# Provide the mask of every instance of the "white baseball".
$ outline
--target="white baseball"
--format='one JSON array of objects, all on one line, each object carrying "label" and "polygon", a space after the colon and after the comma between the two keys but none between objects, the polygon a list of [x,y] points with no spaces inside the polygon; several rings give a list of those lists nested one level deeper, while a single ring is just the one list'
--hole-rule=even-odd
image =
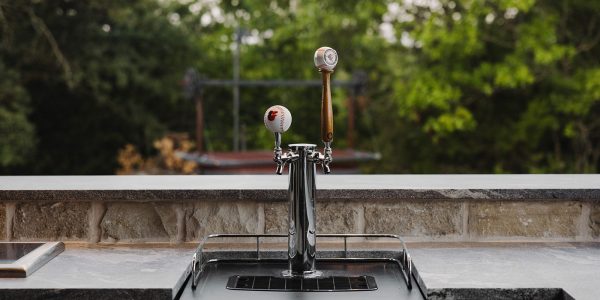
[{"label": "white baseball", "polygon": [[292,122],[292,118],[291,114],[289,110],[283,106],[279,105],[274,105],[267,109],[264,115],[264,124],[271,132],[276,133],[282,133],[288,130]]}]

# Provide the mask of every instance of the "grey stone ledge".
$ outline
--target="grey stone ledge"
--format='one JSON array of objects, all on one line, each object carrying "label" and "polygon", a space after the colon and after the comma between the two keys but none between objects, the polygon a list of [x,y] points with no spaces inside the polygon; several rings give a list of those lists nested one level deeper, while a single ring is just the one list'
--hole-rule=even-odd
[{"label": "grey stone ledge", "polygon": [[[273,175],[213,175],[171,176],[0,176],[0,201],[174,201],[221,200],[285,201],[287,193],[288,177]],[[326,175],[317,175],[317,198],[324,200],[364,200],[369,199],[388,200],[448,199],[497,200],[600,200],[600,175],[578,175]]]}]

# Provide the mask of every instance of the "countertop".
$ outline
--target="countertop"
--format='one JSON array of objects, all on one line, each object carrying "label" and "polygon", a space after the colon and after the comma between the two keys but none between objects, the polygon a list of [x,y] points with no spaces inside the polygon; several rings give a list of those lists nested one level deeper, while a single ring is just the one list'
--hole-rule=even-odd
[{"label": "countertop", "polygon": [[[523,288],[562,288],[576,299],[597,299],[597,288],[600,284],[600,244],[573,244],[569,243],[543,244],[477,243],[464,244],[455,243],[438,243],[434,246],[427,244],[409,246],[409,251],[418,270],[430,291],[437,290],[496,288],[506,289]],[[101,248],[69,248],[26,279],[0,279],[0,299],[13,299],[17,296],[33,298],[50,297],[60,298],[68,296],[74,298],[113,299],[172,299],[182,282],[182,276],[189,264],[193,249],[105,247]]]},{"label": "countertop", "polygon": [[173,299],[185,280],[185,271],[190,265],[193,249],[155,248],[103,247],[99,248],[68,248],[60,254],[27,278],[0,278],[0,299],[111,299]]},{"label": "countertop", "polygon": [[426,284],[429,291],[437,290],[468,289],[508,289],[531,288],[561,288],[578,300],[591,300],[598,299],[600,282],[600,244],[577,245],[565,243],[551,245],[543,244],[516,244],[504,245],[500,242],[497,246],[484,244],[485,246],[466,245],[453,247],[433,248],[417,248],[409,249],[415,264]]},{"label": "countertop", "polygon": [[[166,176],[0,176],[0,200],[9,201],[58,200],[62,201],[113,200],[150,201],[173,200],[236,200],[240,199],[281,201],[287,198],[288,176],[266,175],[198,175],[186,176],[168,175]],[[600,175],[580,175],[317,175],[317,198],[326,200],[349,199],[495,199],[531,199],[548,200],[559,199],[596,200],[600,199]]]}]

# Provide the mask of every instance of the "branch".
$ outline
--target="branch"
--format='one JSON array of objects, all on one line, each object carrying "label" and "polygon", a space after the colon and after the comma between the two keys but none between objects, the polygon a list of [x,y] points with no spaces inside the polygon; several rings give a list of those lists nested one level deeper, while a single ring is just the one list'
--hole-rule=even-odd
[{"label": "branch", "polygon": [[507,41],[505,41],[501,40],[489,35],[485,34],[481,34],[481,37],[483,41],[491,43],[497,46],[498,46],[511,49],[514,48],[514,45]]},{"label": "branch", "polygon": [[44,36],[50,45],[53,53],[63,70],[66,83],[69,88],[73,88],[74,84],[73,75],[70,64],[59,47],[54,36],[46,25],[43,20],[36,15],[30,6],[27,11],[34,29],[39,34]]},{"label": "branch", "polygon": [[588,25],[587,32],[585,35],[586,39],[589,36],[591,39],[591,41],[587,43],[583,42],[576,47],[578,48],[576,48],[578,52],[583,52],[591,50],[594,46],[600,42],[600,33],[593,36],[594,31],[596,26],[596,17],[594,16]]},{"label": "branch", "polygon": [[593,39],[587,43],[582,43],[579,45],[576,48],[578,52],[585,52],[590,50],[596,46],[600,41],[600,33],[593,38]]},{"label": "branch", "polygon": [[11,39],[11,33],[9,28],[8,21],[5,16],[4,11],[2,7],[4,5],[3,1],[0,0],[0,25],[2,26],[3,32],[3,42],[8,48],[9,42]]}]

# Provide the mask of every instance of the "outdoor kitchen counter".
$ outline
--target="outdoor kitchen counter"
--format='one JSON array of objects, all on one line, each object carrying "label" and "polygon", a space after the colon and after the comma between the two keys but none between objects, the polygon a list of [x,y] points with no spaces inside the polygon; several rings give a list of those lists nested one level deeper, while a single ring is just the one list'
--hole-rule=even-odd
[{"label": "outdoor kitchen counter", "polygon": [[[211,233],[285,234],[288,228],[288,176],[266,175],[215,175],[167,176],[0,176],[0,241],[73,241],[95,243],[132,243],[163,242],[176,244],[194,242]],[[586,242],[600,242],[600,175],[317,175],[316,222],[319,233],[397,234],[409,241],[479,242],[483,241]]]},{"label": "outdoor kitchen counter", "polygon": [[[287,198],[288,176],[266,175],[212,175],[184,176],[168,175],[166,176],[0,176],[0,200],[22,201],[39,200],[49,201],[56,200],[104,200],[151,201],[220,199],[227,200],[282,200]],[[561,199],[580,199],[600,200],[600,175],[320,175],[317,179],[317,198],[330,200],[351,199],[509,199],[540,199],[544,200]]]},{"label": "outdoor kitchen counter", "polygon": [[600,273],[600,243],[575,244],[565,243],[546,244],[542,243],[450,243],[445,245],[418,247],[409,245],[409,250],[421,276],[428,287],[430,299],[548,299],[540,294],[535,295],[535,289],[554,288],[561,288],[576,299],[590,300],[599,299]]},{"label": "outdoor kitchen counter", "polygon": [[194,248],[151,248],[147,246],[137,247],[112,247],[108,246],[96,247],[75,247],[67,245],[67,249],[27,278],[0,278],[0,299],[108,299],[112,300],[121,299],[173,299],[186,278],[186,271],[190,264]]},{"label": "outdoor kitchen counter", "polygon": [[[409,245],[409,250],[420,273],[428,287],[430,298],[439,299],[445,295],[450,297],[464,294],[475,289],[496,293],[506,291],[513,297],[532,292],[523,288],[562,288],[576,299],[598,299],[597,288],[600,284],[600,245],[561,243],[548,244],[478,243],[437,243]],[[72,299],[171,299],[176,293],[190,260],[193,250],[186,244],[183,248],[113,247],[107,246],[90,248],[68,246],[65,251],[29,277],[22,279],[0,279],[0,299],[40,298],[47,297],[61,299],[68,296]]]},{"label": "outdoor kitchen counter", "polygon": [[[600,175],[318,175],[317,180],[317,227],[319,233],[397,234],[409,242],[423,242],[422,246],[409,247],[415,264],[428,287],[431,295],[455,295],[473,288],[563,288],[577,299],[597,299],[600,274]],[[100,298],[100,294],[107,299],[172,299],[191,261],[192,248],[206,235],[212,233],[280,234],[287,232],[287,176],[265,175],[232,175],[211,176],[0,176],[0,241],[66,241],[68,249],[26,279],[0,279],[0,299],[18,299],[16,292],[59,298],[69,294],[73,298]],[[169,244],[171,248],[127,248],[128,244]],[[510,241],[521,241],[524,245],[504,244]],[[485,242],[505,242],[482,247]],[[71,243],[84,245],[72,248]],[[514,293],[528,293],[526,289]],[[442,246],[431,247],[431,242]]]}]

